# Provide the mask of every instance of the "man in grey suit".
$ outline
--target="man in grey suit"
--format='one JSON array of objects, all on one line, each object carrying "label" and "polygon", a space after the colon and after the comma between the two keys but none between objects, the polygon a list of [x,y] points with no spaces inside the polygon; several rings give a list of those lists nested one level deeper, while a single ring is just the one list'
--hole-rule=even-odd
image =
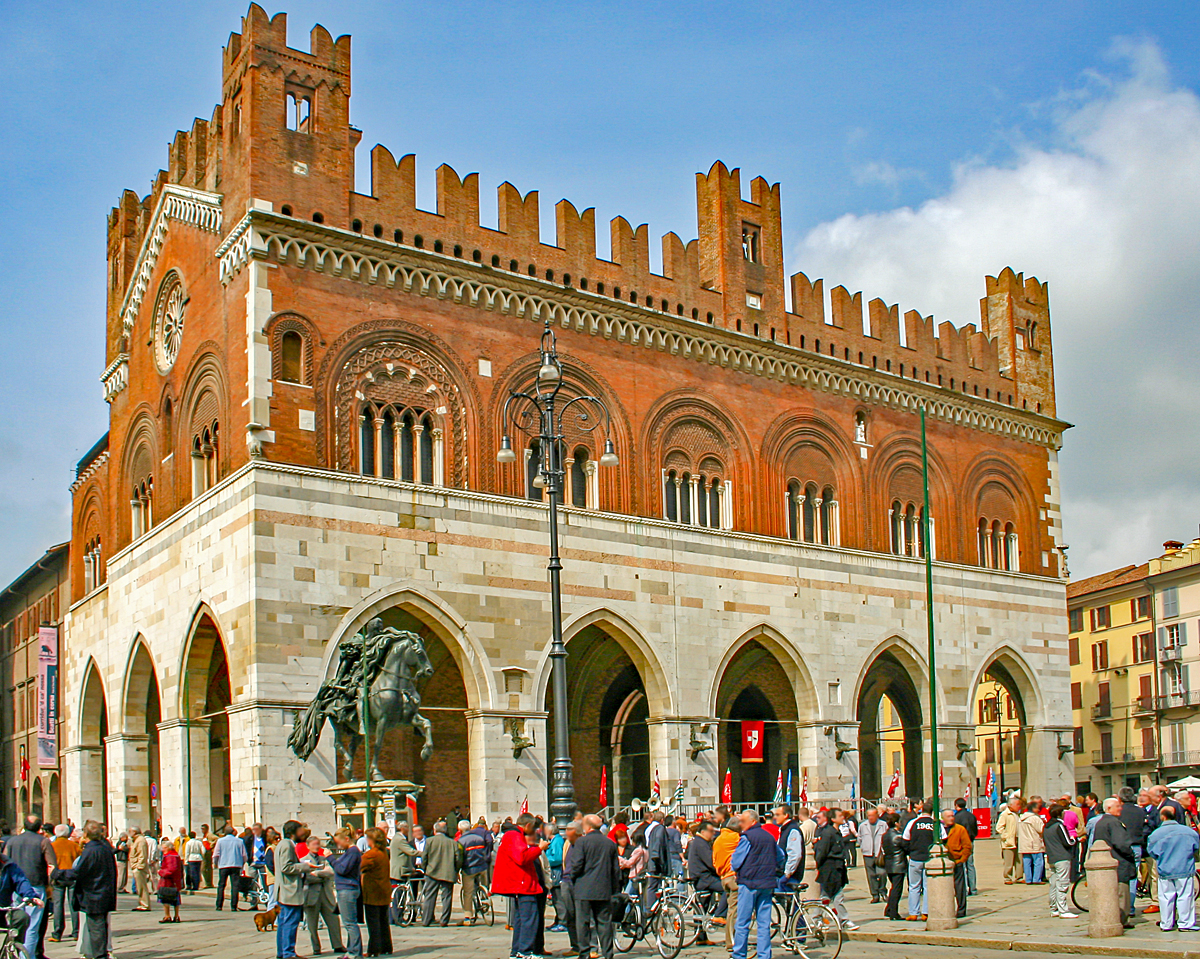
[{"label": "man in grey suit", "polygon": [[564,869],[564,878],[569,873],[576,908],[577,938],[581,948],[589,941],[588,926],[593,926],[602,959],[614,959],[614,939],[611,900],[621,886],[621,879],[616,844],[600,832],[601,820],[596,814],[584,817],[584,835],[573,846],[568,869]]},{"label": "man in grey suit", "polygon": [[277,956],[281,959],[296,959],[295,944],[305,902],[305,878],[313,868],[312,864],[299,860],[295,843],[306,841],[311,834],[306,824],[291,819],[283,825],[283,837],[276,847],[275,855],[277,900],[280,911],[276,928],[277,934]]},{"label": "man in grey suit", "polygon": [[337,915],[337,903],[335,887],[335,875],[331,866],[317,851],[317,845],[314,841],[308,855],[300,862],[311,864],[312,870],[306,878],[304,889],[304,919],[309,933],[313,956],[322,952],[319,930],[320,919],[324,919],[334,954],[340,956],[344,953],[340,926]]}]

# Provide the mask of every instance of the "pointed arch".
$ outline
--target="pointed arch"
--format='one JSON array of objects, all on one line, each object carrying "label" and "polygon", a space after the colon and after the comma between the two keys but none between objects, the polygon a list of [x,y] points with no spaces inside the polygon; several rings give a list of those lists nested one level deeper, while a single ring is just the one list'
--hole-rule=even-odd
[{"label": "pointed arch", "polygon": [[[209,678],[215,662],[219,673],[222,667],[228,682],[229,664],[228,649],[224,640],[225,630],[215,613],[207,602],[199,601],[194,609],[181,655],[177,702],[173,704],[176,710],[176,717],[190,716],[195,717],[205,714],[209,691],[205,678]],[[185,683],[182,677],[186,674],[190,677],[190,681]],[[185,703],[185,694],[190,700],[190,704]]]},{"label": "pointed arch", "polygon": [[[151,733],[148,724],[147,706],[148,698],[152,693],[155,700],[161,702],[161,685],[158,678],[158,669],[149,645],[142,634],[138,633],[132,641],[126,658],[123,676],[120,705],[121,727],[126,733],[137,732]],[[145,728],[141,729],[135,728],[139,719]]]},{"label": "pointed arch", "polygon": [[969,715],[973,712],[976,690],[990,673],[1011,693],[1015,695],[1024,710],[1024,725],[1040,725],[1044,724],[1045,706],[1035,672],[1021,653],[1006,642],[1000,642],[984,656],[969,685],[966,706]]},{"label": "pointed arch", "polygon": [[359,631],[372,619],[389,609],[399,607],[430,628],[445,644],[463,676],[469,709],[492,709],[496,700],[493,682],[494,669],[484,648],[472,634],[465,619],[436,595],[412,583],[394,583],[370,594],[344,614],[326,647],[322,675],[329,678],[335,670],[339,644],[342,639]]},{"label": "pointed arch", "polygon": [[[868,468],[867,480],[869,511],[866,524],[869,548],[879,552],[893,552],[891,510],[898,501],[902,512],[911,504],[915,515],[920,515],[924,504],[921,440],[919,432],[893,431],[877,443]],[[930,442],[928,450],[930,489],[930,507],[934,528],[934,557],[961,561],[961,544],[954,541],[952,535],[957,529],[958,502],[953,492],[948,465],[936,447]],[[939,541],[937,530],[944,530],[944,543]]]},{"label": "pointed arch", "polygon": [[[874,662],[884,653],[890,653],[911,676],[920,696],[923,710],[928,710],[929,674],[924,652],[909,638],[900,632],[890,632],[885,638],[879,641],[869,654],[862,659],[863,665],[856,680],[854,692],[854,701],[858,700],[865,680]],[[939,682],[936,687],[939,715],[944,716],[946,705],[942,686]]]},{"label": "pointed arch", "polygon": [[[976,457],[966,471],[962,485],[962,500],[965,512],[972,520],[965,525],[967,534],[974,534],[980,527],[975,524],[985,521],[996,526],[997,538],[992,547],[993,556],[1006,547],[1016,554],[1012,557],[1011,571],[1034,573],[1038,571],[1040,537],[1038,533],[1036,497],[1025,474],[1006,457],[996,452],[986,452]],[[996,558],[990,563],[983,563],[979,547],[972,551],[972,544],[964,543],[964,562],[1003,568],[1009,564]],[[1014,529],[1001,540],[1000,531],[1012,522]]]},{"label": "pointed arch", "polygon": [[109,730],[108,709],[108,699],[102,674],[94,658],[90,656],[84,669],[77,716],[76,731],[80,744],[96,746],[101,745]]},{"label": "pointed arch", "polygon": [[[833,492],[835,506],[827,511],[828,518],[842,534],[830,536],[833,541],[824,544],[859,547],[861,483],[856,466],[857,454],[845,433],[834,420],[811,408],[796,408],[779,415],[764,433],[760,466],[762,489],[770,490],[764,527],[770,534],[804,539],[803,524],[791,514],[800,508],[793,503],[811,483],[823,499],[826,487]],[[773,508],[786,495],[786,509]],[[822,541],[815,534],[812,541]]]},{"label": "pointed arch", "polygon": [[821,705],[811,673],[791,642],[778,630],[764,622],[756,625],[742,634],[727,648],[715,672],[709,695],[710,715],[717,716],[718,700],[721,685],[730,664],[749,643],[756,642],[773,655],[786,674],[794,695],[796,714],[800,721],[819,722],[821,718]]},{"label": "pointed arch", "polygon": [[[646,632],[630,620],[607,607],[598,607],[569,619],[563,626],[563,638],[568,647],[571,640],[589,627],[596,626],[618,643],[637,668],[645,683],[650,715],[672,715],[675,710],[673,691],[665,670],[654,649],[646,639]],[[544,644],[534,682],[534,703],[545,701],[550,680],[552,662],[549,655],[551,643],[549,639]]]}]

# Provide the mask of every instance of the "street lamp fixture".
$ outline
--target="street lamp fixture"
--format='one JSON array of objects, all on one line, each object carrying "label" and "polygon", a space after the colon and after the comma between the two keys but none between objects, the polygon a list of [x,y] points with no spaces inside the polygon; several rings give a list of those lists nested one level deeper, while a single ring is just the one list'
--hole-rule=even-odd
[{"label": "street lamp fixture", "polygon": [[617,466],[619,461],[611,435],[611,414],[601,398],[569,389],[564,383],[562,363],[557,352],[555,333],[547,316],[541,339],[541,362],[536,376],[522,387],[511,389],[503,407],[503,433],[496,459],[501,465],[518,461],[511,439],[514,431],[537,441],[534,487],[545,492],[549,505],[549,563],[552,609],[552,642],[550,650],[554,709],[554,754],[551,766],[551,814],[560,828],[564,828],[574,815],[576,804],[568,736],[566,651],[562,636],[561,565],[558,538],[558,507],[565,480],[563,465],[566,427],[574,434],[594,432],[603,423],[604,443],[600,466]]}]

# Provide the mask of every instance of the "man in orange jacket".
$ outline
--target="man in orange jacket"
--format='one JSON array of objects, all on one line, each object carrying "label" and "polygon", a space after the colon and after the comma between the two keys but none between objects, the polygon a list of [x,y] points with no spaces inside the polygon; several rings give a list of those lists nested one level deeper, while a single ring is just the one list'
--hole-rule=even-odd
[{"label": "man in orange jacket", "polygon": [[725,943],[727,951],[732,951],[733,941],[734,923],[727,918],[737,915],[738,888],[736,876],[732,867],[731,858],[740,838],[741,826],[738,817],[730,816],[726,821],[712,844],[713,867],[721,878],[722,886],[726,894],[726,916]]},{"label": "man in orange jacket", "polygon": [[973,843],[967,830],[962,824],[955,821],[954,809],[946,809],[941,812],[944,827],[947,832],[945,844],[954,866],[953,878],[958,918],[966,917],[967,890],[966,864],[973,851]]}]

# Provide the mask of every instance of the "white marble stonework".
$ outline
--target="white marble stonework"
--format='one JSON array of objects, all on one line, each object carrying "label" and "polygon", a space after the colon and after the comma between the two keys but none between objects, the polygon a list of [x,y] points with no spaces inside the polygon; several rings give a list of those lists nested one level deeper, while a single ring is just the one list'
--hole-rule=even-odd
[{"label": "white marble stonework", "polygon": [[[307,703],[336,660],[336,643],[380,611],[403,601],[434,625],[463,672],[466,695],[471,809],[515,809],[524,795],[545,787],[549,619],[545,506],[521,500],[255,461],[228,477],[109,561],[107,583],[73,606],[65,622],[63,697],[67,812],[76,822],[94,816],[106,780],[105,806],[117,827],[146,819],[144,729],[128,729],[131,703],[147,690],[128,690],[126,672],[135,642],[145,641],[161,691],[160,786],[164,826],[184,823],[187,720],[182,684],[185,656],[199,615],[212,616],[228,659],[232,705],[227,709],[233,822],[303,818],[322,830],[332,823],[332,807],[321,789],[336,781],[330,734],[306,764],[285,745],[294,710]],[[835,740],[855,738],[857,692],[870,662],[887,648],[907,667],[923,700],[928,697],[923,561],[579,510],[563,510],[564,628],[567,639],[591,623],[607,623],[640,668],[649,705],[651,764],[666,782],[686,777],[692,785],[689,801],[716,801],[721,774],[714,749],[688,758],[689,724],[714,717],[720,671],[743,642],[756,638],[776,655],[796,686],[800,764],[808,770],[810,799],[848,797],[858,754],[835,755]],[[973,690],[998,654],[1018,685],[1027,712],[1027,777],[1046,796],[1073,785],[1072,761],[1057,745],[1071,740],[1064,583],[1056,579],[935,563],[935,603],[938,643],[937,701],[947,795],[958,795],[973,772],[974,755],[959,757],[955,742],[974,735]],[[207,744],[207,718],[192,713],[191,784],[193,822],[213,805]],[[514,760],[504,720],[523,718],[537,745]],[[87,716],[103,690],[108,730],[101,743]],[[522,692],[506,688],[504,669],[525,671]],[[827,702],[830,682],[841,685],[841,705]]]}]

